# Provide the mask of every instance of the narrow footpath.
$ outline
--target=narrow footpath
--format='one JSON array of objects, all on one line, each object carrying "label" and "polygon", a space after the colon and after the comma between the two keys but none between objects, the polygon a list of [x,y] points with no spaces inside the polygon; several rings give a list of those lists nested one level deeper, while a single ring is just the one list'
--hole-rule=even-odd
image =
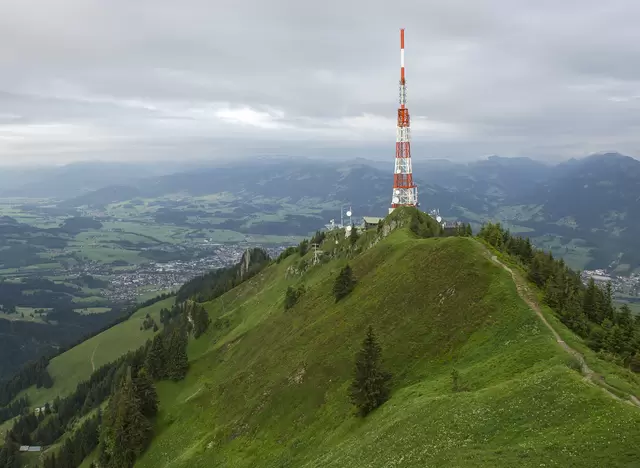
[{"label": "narrow footpath", "polygon": [[95,371],[95,368],[94,359],[96,351],[101,343],[98,342],[92,353],[91,358],[92,371]]},{"label": "narrow footpath", "polygon": [[596,379],[602,380],[602,377],[597,375],[587,364],[582,354],[568,345],[546,319],[543,314],[536,300],[534,295],[529,289],[524,280],[515,272],[509,267],[500,261],[497,257],[487,250],[491,260],[510,273],[512,279],[516,286],[518,294],[525,302],[536,314],[543,323],[552,333],[555,339],[564,350],[575,358],[579,362],[585,381],[598,386],[616,400],[633,404],[640,407],[640,400],[633,395],[629,395],[629,400],[622,399],[613,393],[605,387],[606,383],[602,382],[597,382]]}]

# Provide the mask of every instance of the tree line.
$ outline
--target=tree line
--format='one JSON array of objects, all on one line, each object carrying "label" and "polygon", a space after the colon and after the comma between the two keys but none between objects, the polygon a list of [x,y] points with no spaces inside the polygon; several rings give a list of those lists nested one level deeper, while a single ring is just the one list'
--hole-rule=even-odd
[{"label": "tree line", "polygon": [[[157,410],[157,398],[153,381],[165,379],[180,380],[186,375],[188,368],[187,346],[189,332],[202,334],[208,325],[208,320],[191,321],[188,317],[202,315],[198,307],[181,305],[173,308],[165,318],[163,330],[137,350],[128,353],[113,363],[104,365],[94,372],[88,380],[80,383],[72,394],[64,398],[56,398],[52,405],[46,404],[45,410],[37,415],[31,412],[20,416],[7,433],[5,444],[7,454],[20,445],[52,445],[66,432],[72,431],[74,421],[98,408],[106,399],[111,398],[108,406],[97,425],[105,429],[100,431],[101,449],[105,453],[101,463],[103,467],[121,467],[122,460],[116,452],[126,453],[129,461],[131,453],[138,454],[149,441],[150,433],[144,438],[135,438],[121,432],[126,427],[133,427],[140,422],[139,413],[148,420],[142,426],[151,427],[150,419],[156,413],[148,409],[154,403]],[[90,424],[74,430],[73,435],[56,453],[45,456],[45,467],[76,466],[75,461],[91,452],[99,442],[97,433]],[[124,404],[127,414],[133,414],[135,420],[123,422],[122,408]],[[130,396],[131,388],[132,384],[137,396],[133,400]],[[139,407],[139,412],[131,412],[133,407]],[[195,323],[200,323],[200,327],[196,332]],[[0,468],[12,465],[0,464]],[[135,446],[127,446],[133,441]]]},{"label": "tree line", "polygon": [[478,236],[500,251],[508,254],[514,258],[525,268],[529,280],[536,284],[544,292],[544,301],[567,327],[583,338],[589,347],[599,353],[601,357],[640,372],[640,315],[634,319],[628,306],[624,305],[619,308],[614,307],[611,284],[599,288],[592,278],[585,285],[582,281],[579,273],[572,270],[560,259],[555,259],[551,253],[544,252],[533,247],[529,239],[513,236],[499,224],[488,223],[482,227]]},{"label": "tree line", "polygon": [[55,352],[26,363],[22,367],[14,376],[9,379],[0,381],[0,412],[2,407],[8,404],[22,391],[34,385],[38,387],[50,388],[53,384],[52,377],[48,374],[47,367],[50,360],[83,342],[112,327],[128,319],[136,312],[141,309],[172,296],[173,295],[165,293],[151,298],[127,310],[119,317],[114,321],[93,331],[82,338],[60,348]]},{"label": "tree line", "polygon": [[9,380],[0,382],[0,412],[3,406],[8,405],[21,391],[34,385],[38,388],[42,387],[49,388],[52,386],[53,382],[47,370],[49,360],[46,356],[39,359],[28,363],[23,366],[20,371]]},{"label": "tree line", "polygon": [[28,400],[25,396],[21,398],[16,400],[4,407],[0,408],[0,424],[15,417],[19,415],[23,412],[25,408],[28,408],[29,404]]}]

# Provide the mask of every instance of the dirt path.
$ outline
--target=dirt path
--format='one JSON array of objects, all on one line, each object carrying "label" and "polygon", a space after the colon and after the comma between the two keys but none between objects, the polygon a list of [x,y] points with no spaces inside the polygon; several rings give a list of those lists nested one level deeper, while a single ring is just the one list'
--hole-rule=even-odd
[{"label": "dirt path", "polygon": [[552,333],[555,339],[564,350],[575,358],[579,362],[584,379],[590,383],[597,385],[605,391],[612,397],[617,400],[633,404],[640,407],[640,401],[633,395],[629,395],[630,400],[625,400],[619,397],[606,388],[602,377],[595,373],[587,364],[582,354],[568,345],[546,319],[543,314],[531,291],[528,288],[524,280],[509,267],[503,263],[494,255],[487,250],[487,252],[490,256],[491,260],[500,266],[510,274],[516,286],[519,295],[536,314],[543,323]]},{"label": "dirt path", "polygon": [[100,343],[98,342],[96,346],[93,351],[91,358],[92,371],[95,371],[95,368],[94,359],[96,351],[98,348]]}]

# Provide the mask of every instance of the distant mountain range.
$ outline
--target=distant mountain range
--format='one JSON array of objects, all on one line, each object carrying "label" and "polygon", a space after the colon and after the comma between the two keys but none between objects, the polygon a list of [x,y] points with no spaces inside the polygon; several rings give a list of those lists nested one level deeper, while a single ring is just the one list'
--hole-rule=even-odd
[{"label": "distant mountain range", "polygon": [[[640,161],[617,153],[607,153],[550,165],[527,158],[507,158],[495,156],[468,164],[461,164],[443,160],[415,161],[414,167],[422,210],[438,208],[444,217],[469,222],[476,226],[487,220],[502,221],[514,231],[530,236],[537,244],[565,257],[575,267],[617,267],[620,272],[628,272],[640,266]],[[23,186],[3,189],[2,196],[47,196],[63,200],[57,206],[68,209],[84,206],[97,208],[138,198],[155,198],[178,193],[188,196],[200,196],[225,192],[231,193],[250,204],[260,199],[262,204],[297,203],[303,200],[315,200],[319,204],[338,201],[351,204],[359,214],[386,215],[393,177],[386,164],[358,159],[340,167],[333,162],[281,158],[221,167],[201,167],[181,172],[167,173],[158,168],[113,165],[109,168],[87,164],[52,173],[45,184],[28,180]],[[90,186],[96,190],[85,191]]]}]

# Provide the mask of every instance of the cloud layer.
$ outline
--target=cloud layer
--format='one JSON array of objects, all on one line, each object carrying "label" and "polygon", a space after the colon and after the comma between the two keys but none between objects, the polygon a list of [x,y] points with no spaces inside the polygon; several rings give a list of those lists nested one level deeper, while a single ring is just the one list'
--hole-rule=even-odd
[{"label": "cloud layer", "polygon": [[606,2],[491,0],[477,2],[406,0],[401,4],[378,0],[303,2],[291,0],[182,0],[57,0],[4,0],[0,24],[0,163],[59,162],[82,159],[218,158],[269,150],[304,155],[309,148],[341,149],[361,156],[393,154],[399,66],[398,29],[405,26],[408,97],[416,157],[470,158],[494,153],[558,159],[612,148],[640,156],[640,30],[637,26],[640,4],[616,0]]}]

